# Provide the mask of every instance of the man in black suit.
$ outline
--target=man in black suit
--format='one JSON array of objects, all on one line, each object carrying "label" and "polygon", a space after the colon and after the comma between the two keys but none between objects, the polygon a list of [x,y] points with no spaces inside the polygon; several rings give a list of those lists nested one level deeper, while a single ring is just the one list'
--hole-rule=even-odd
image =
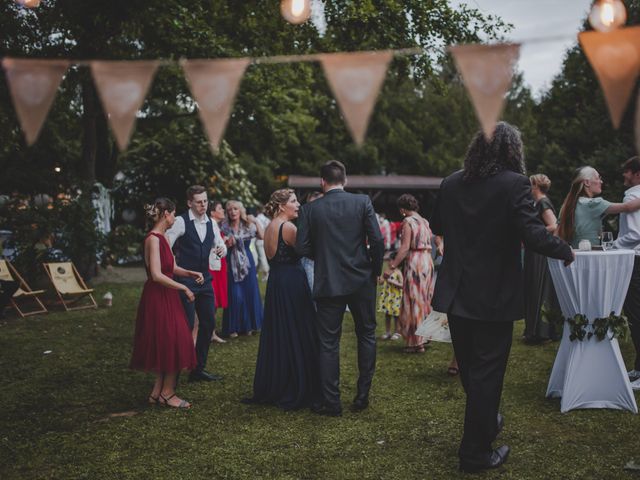
[{"label": "man in black suit", "polygon": [[462,442],[459,449],[460,469],[471,472],[500,466],[507,458],[510,448],[505,445],[492,451],[492,443],[502,427],[503,419],[498,413],[504,376],[512,340],[513,321],[523,318],[523,280],[521,260],[521,245],[546,256],[565,260],[565,266],[574,260],[573,252],[567,243],[551,235],[536,215],[529,180],[524,174],[525,170],[522,143],[519,130],[501,121],[489,143],[480,132],[470,145],[463,169],[443,179],[431,223],[433,234],[444,236],[444,257],[438,273],[432,305],[435,311],[447,312],[454,350],[459,364],[461,379],[467,398]]},{"label": "man in black suit", "polygon": [[330,161],[321,168],[321,185],[325,196],[302,207],[299,217],[296,247],[297,254],[313,259],[315,263],[313,295],[317,306],[317,325],[319,340],[321,388],[323,403],[312,408],[316,413],[338,417],[342,411],[339,386],[339,353],[341,329],[344,311],[348,304],[354,319],[358,345],[358,360],[359,376],[356,395],[352,407],[355,411],[368,407],[370,388],[375,369],[376,351],[376,314],[375,309],[376,279],[381,273],[384,249],[383,240],[369,196],[348,193],[344,191],[346,172],[344,165],[337,161]]}]

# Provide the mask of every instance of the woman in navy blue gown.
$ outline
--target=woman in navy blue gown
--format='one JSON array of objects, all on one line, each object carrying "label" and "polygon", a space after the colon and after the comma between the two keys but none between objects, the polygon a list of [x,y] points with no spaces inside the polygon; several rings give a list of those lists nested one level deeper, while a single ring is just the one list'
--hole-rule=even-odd
[{"label": "woman in navy blue gown", "polygon": [[248,403],[258,403],[273,404],[286,410],[308,407],[315,403],[319,395],[318,354],[317,337],[315,329],[315,311],[308,282],[299,257],[295,254],[296,226],[290,221],[297,218],[300,205],[292,189],[280,189],[273,193],[265,209],[272,220],[265,232],[264,244],[270,267],[264,306],[264,321],[260,341],[253,387],[253,397],[244,401]]},{"label": "woman in navy blue gown", "polygon": [[228,307],[224,310],[222,336],[236,337],[240,334],[251,335],[253,331],[260,331],[262,327],[263,312],[254,259],[249,247],[252,239],[256,237],[262,239],[264,230],[252,215],[247,215],[242,202],[231,200],[226,203],[226,212],[227,218],[222,222],[221,227],[228,250],[227,257],[228,285]]}]

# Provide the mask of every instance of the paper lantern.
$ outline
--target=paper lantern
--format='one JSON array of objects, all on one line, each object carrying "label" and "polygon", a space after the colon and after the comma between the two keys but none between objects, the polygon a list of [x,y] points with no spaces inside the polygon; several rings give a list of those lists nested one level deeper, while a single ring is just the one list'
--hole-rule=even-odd
[{"label": "paper lantern", "polygon": [[609,32],[625,24],[627,17],[627,13],[624,4],[621,0],[596,0],[589,15],[589,22],[594,29],[601,32]]},{"label": "paper lantern", "polygon": [[311,0],[282,0],[281,5],[281,14],[289,23],[296,24],[301,24],[307,21],[311,15]]}]

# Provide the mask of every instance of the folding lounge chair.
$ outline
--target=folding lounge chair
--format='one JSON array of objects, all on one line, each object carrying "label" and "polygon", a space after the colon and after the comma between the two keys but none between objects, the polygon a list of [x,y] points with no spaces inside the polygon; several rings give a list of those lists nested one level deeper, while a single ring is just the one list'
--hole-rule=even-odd
[{"label": "folding lounge chair", "polygon": [[[63,262],[61,263],[43,263],[44,268],[50,279],[55,289],[58,296],[66,311],[86,309],[89,308],[97,308],[97,304],[92,294],[94,290],[87,288],[87,285],[77,271],[72,262]],[[86,298],[90,301],[81,305],[75,305],[81,300]]]},{"label": "folding lounge chair", "polygon": [[[22,318],[33,315],[49,312],[39,298],[39,295],[43,294],[45,290],[32,290],[23,278],[19,274],[15,268],[8,260],[0,259],[0,280],[16,282],[19,287],[10,300],[10,303],[16,310]],[[31,303],[32,309],[26,311],[25,306],[29,306]]]}]

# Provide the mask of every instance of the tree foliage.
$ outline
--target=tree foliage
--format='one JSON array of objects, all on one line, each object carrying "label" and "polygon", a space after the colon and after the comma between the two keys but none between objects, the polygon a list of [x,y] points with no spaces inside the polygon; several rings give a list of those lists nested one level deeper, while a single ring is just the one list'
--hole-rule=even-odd
[{"label": "tree foliage", "polygon": [[[621,201],[623,189],[620,167],[624,161],[635,154],[633,129],[635,96],[631,99],[620,128],[616,131],[612,126],[602,91],[593,71],[581,48],[577,44],[566,53],[561,72],[553,81],[550,89],[543,96],[533,110],[538,126],[537,134],[530,139],[530,153],[527,166],[531,172],[543,172],[550,177],[554,185],[550,193],[558,208],[568,191],[575,169],[584,165],[590,165],[597,169],[605,179],[604,196],[611,201]],[[628,24],[637,24],[640,19],[640,0],[626,1],[628,12]],[[585,21],[584,29],[588,28]]]},{"label": "tree foliage", "polygon": [[[481,35],[496,38],[507,28],[500,20],[466,7],[454,11],[445,0],[342,0],[326,2],[327,33],[321,36],[312,23],[293,27],[280,18],[277,0],[242,1],[116,0],[89,3],[83,0],[44,0],[39,8],[28,12],[10,1],[0,4],[0,48],[3,56],[85,59],[202,58],[275,55],[413,47],[419,46],[428,53],[394,60],[371,125],[366,145],[361,149],[354,147],[318,64],[307,63],[250,66],[242,85],[226,136],[229,148],[257,186],[261,199],[288,174],[313,174],[328,157],[342,159],[352,173],[410,172],[417,174],[445,173],[453,159],[459,163],[460,146],[447,140],[449,135],[475,128],[468,105],[459,86],[451,95],[463,104],[454,108],[464,121],[463,129],[450,120],[441,96],[450,89],[441,80],[447,61],[442,46],[452,43],[478,41]],[[116,150],[86,66],[74,67],[65,79],[38,143],[25,149],[4,83],[0,88],[0,168],[12,174],[0,180],[0,190],[55,193],[81,182],[98,180],[110,186],[116,171],[135,171],[142,183],[138,189],[141,195],[165,194],[180,199],[186,183],[206,183],[215,170],[222,170],[225,158],[211,154],[183,77],[177,66],[162,67],[145,102],[129,151],[121,156]],[[46,173],[36,181],[31,173],[36,170]],[[54,176],[52,166],[62,166],[62,174]],[[454,153],[444,146],[453,145]],[[441,127],[448,122],[452,129]]]}]

